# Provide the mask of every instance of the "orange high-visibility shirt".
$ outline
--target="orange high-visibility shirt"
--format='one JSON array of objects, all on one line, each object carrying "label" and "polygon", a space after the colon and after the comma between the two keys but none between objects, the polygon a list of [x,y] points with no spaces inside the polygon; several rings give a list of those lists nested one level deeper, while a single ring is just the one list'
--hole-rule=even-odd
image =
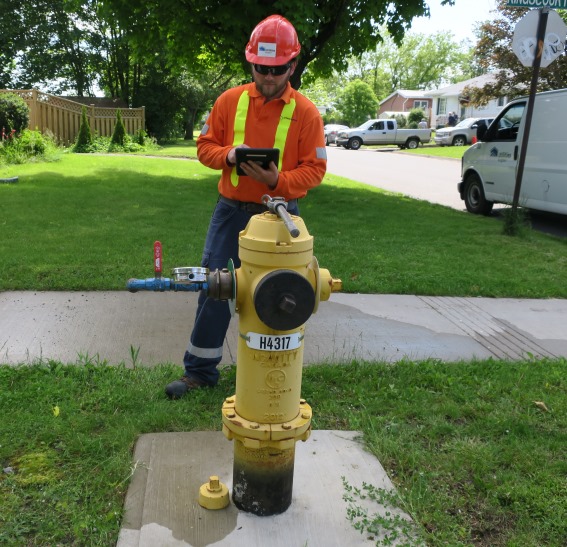
[{"label": "orange high-visibility shirt", "polygon": [[[268,193],[272,196],[285,197],[287,200],[304,197],[309,189],[320,184],[326,172],[326,153],[322,118],[314,104],[288,84],[281,98],[274,99],[266,103],[264,97],[258,92],[254,82],[225,91],[217,100],[197,141],[198,158],[205,165],[213,169],[221,169],[222,173],[218,185],[219,193],[228,198],[240,201],[260,203],[262,196]],[[283,107],[293,98],[296,102],[284,149],[279,151],[283,156],[282,166],[276,188],[271,191],[266,185],[246,176],[239,177],[238,186],[231,184],[231,174],[233,167],[227,164],[226,159],[228,153],[233,146],[236,109],[240,96],[247,90],[250,100],[246,119],[244,143],[253,148],[272,148]]]}]

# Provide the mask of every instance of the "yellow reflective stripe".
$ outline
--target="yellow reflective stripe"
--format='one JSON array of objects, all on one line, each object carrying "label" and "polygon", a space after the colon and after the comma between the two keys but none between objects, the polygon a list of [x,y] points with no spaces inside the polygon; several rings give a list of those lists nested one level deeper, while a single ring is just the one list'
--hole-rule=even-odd
[{"label": "yellow reflective stripe", "polygon": [[276,132],[274,147],[280,149],[280,153],[278,165],[278,170],[281,171],[286,141],[296,104],[295,99],[290,99],[289,103],[284,105]]},{"label": "yellow reflective stripe", "polygon": [[244,143],[245,129],[247,115],[250,99],[248,92],[244,91],[240,97],[237,105],[234,126],[234,133],[233,146],[238,146]]},{"label": "yellow reflective stripe", "polygon": [[[234,131],[233,146],[238,146],[244,143],[245,130],[247,114],[249,106],[250,98],[248,92],[246,91],[241,94],[237,105],[234,124]],[[236,167],[233,167],[231,174],[231,182],[234,187],[237,187],[239,183],[239,178],[236,172]]]}]

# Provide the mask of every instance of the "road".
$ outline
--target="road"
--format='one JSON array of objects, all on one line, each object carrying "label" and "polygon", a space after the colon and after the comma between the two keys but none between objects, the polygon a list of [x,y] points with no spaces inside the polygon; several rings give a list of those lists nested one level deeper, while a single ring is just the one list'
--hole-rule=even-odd
[{"label": "road", "polygon": [[460,179],[460,160],[396,153],[396,149],[362,149],[354,151],[339,147],[327,146],[328,164],[327,169],[330,173],[378,187],[382,189],[403,194],[413,198],[425,200],[461,210],[465,210],[465,206],[457,191],[457,184]]},{"label": "road", "polygon": [[[327,146],[328,165],[327,169],[329,173],[374,186],[386,190],[403,194],[413,198],[443,205],[462,211],[467,211],[457,191],[457,184],[460,179],[460,160],[445,158],[398,153],[396,149],[361,149],[354,151],[334,146]],[[539,231],[561,237],[567,238],[567,216],[539,212],[530,212],[532,228]],[[502,211],[506,206],[497,203],[491,215],[496,219],[502,220]]]}]

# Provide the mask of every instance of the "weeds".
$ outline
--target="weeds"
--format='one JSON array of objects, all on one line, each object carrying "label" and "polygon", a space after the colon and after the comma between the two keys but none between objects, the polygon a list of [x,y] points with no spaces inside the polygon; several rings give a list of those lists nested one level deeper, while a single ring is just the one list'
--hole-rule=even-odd
[{"label": "weeds", "polygon": [[375,545],[380,546],[397,545],[411,547],[425,546],[424,542],[419,539],[418,529],[413,522],[401,514],[400,507],[404,504],[402,499],[395,493],[363,482],[361,488],[352,486],[342,477],[343,486],[345,491],[343,498],[347,503],[346,515],[353,527],[372,540],[376,540]]},{"label": "weeds", "polygon": [[503,210],[503,234],[509,236],[526,237],[531,233],[530,228],[531,228],[530,224],[529,213],[525,208],[520,208],[508,207]]},{"label": "weeds", "polygon": [[132,368],[136,368],[137,367],[140,349],[140,345],[136,348],[135,348],[131,345],[130,346],[130,352],[132,364]]},{"label": "weeds", "polygon": [[59,158],[61,152],[51,136],[42,134],[38,131],[33,131],[26,129],[20,135],[9,138],[0,142],[0,164],[22,164],[32,162],[36,162],[53,161]]}]

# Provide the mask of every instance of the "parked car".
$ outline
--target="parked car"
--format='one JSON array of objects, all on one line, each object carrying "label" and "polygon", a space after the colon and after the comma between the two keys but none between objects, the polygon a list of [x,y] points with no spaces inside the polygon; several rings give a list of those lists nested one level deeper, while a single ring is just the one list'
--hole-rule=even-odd
[{"label": "parked car", "polygon": [[468,211],[475,214],[490,214],[494,203],[511,204],[518,189],[518,206],[567,216],[567,163],[564,158],[567,147],[567,133],[565,129],[565,113],[567,109],[567,88],[536,94],[520,188],[517,189],[517,176],[526,123],[528,97],[518,98],[508,104],[489,127],[480,127],[477,134],[478,142],[465,151],[462,160],[462,174],[458,189]]},{"label": "parked car", "polygon": [[325,141],[326,145],[336,144],[336,139],[339,131],[349,129],[349,127],[345,125],[335,124],[328,124],[324,126]]},{"label": "parked car", "polygon": [[437,130],[434,139],[435,143],[442,146],[446,145],[459,146],[463,146],[472,144],[473,140],[477,133],[477,129],[479,125],[483,125],[488,126],[493,120],[493,118],[466,118],[453,127],[445,127]]}]

